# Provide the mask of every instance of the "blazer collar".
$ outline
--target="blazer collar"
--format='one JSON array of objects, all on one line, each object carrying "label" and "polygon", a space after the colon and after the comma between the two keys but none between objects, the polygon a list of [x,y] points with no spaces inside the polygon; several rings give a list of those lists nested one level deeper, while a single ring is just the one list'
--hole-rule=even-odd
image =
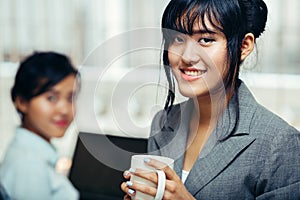
[{"label": "blazer collar", "polygon": [[[232,134],[236,135],[237,134],[249,134],[250,124],[253,116],[257,107],[257,103],[255,99],[242,80],[238,91],[238,109],[237,105],[236,95],[232,98],[227,107],[222,114],[218,121],[216,129],[219,140],[222,140]],[[163,145],[170,142],[170,134],[173,138],[179,133],[178,130],[186,132],[189,131],[189,123],[194,106],[192,98],[189,100],[179,104],[175,105],[174,107],[165,119],[161,128],[163,132],[168,133],[168,134],[159,135],[161,134],[156,135],[156,138],[159,139],[157,142]],[[236,121],[237,108],[239,111],[239,120],[237,123]],[[234,127],[235,128],[234,134],[233,132]]]},{"label": "blazer collar", "polygon": [[[234,95],[234,96],[230,101],[221,118],[219,121],[221,125],[221,130],[224,129],[229,124],[227,132],[223,132],[220,136],[219,140],[226,138],[231,135],[237,135],[244,134],[248,135],[250,131],[250,125],[258,104],[253,96],[250,91],[245,84],[241,81],[241,83],[238,90],[238,96]],[[239,113],[238,122],[236,120],[236,114]],[[238,97],[238,101],[237,99],[236,97]]]}]

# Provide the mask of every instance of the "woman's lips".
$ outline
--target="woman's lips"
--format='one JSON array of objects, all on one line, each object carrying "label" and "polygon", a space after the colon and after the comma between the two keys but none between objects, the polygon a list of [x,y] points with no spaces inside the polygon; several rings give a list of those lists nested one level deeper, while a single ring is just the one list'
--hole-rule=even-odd
[{"label": "woman's lips", "polygon": [[68,126],[69,124],[68,120],[57,120],[59,121],[55,121],[55,125],[59,127],[63,127],[64,128]]},{"label": "woman's lips", "polygon": [[187,81],[192,81],[202,78],[207,72],[207,70],[202,70],[195,68],[183,68],[185,69],[180,69],[182,78]]}]

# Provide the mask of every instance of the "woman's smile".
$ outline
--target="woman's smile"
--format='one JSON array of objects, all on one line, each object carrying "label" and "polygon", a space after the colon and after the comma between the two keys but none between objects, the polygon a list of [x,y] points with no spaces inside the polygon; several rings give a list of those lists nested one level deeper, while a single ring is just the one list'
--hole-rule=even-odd
[{"label": "woman's smile", "polygon": [[54,123],[57,127],[61,128],[65,128],[64,129],[68,127],[70,123],[69,120],[58,120],[54,121]]},{"label": "woman's smile", "polygon": [[194,81],[198,79],[203,78],[206,73],[207,73],[207,69],[199,69],[195,67],[185,67],[187,68],[182,68],[180,69],[181,73],[181,77],[185,80],[188,81]]}]

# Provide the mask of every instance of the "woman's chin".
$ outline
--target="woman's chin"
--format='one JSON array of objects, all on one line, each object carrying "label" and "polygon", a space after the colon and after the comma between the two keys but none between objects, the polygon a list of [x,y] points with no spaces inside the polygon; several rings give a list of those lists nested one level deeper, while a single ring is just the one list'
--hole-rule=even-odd
[{"label": "woman's chin", "polygon": [[194,98],[202,96],[205,96],[209,94],[207,88],[193,88],[189,86],[186,87],[182,86],[184,87],[179,87],[179,90],[182,96],[189,98]]}]

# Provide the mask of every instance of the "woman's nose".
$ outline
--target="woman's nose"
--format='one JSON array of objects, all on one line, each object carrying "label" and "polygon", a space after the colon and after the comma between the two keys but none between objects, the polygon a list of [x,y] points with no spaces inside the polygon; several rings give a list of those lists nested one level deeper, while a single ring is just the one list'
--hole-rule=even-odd
[{"label": "woman's nose", "polygon": [[64,115],[68,115],[71,111],[72,113],[72,104],[66,100],[61,100],[58,104],[57,106],[58,112]]},{"label": "woman's nose", "polygon": [[182,56],[182,61],[188,65],[193,65],[199,62],[200,58],[200,55],[199,46],[196,42],[192,40],[193,41],[188,41],[185,46]]}]

